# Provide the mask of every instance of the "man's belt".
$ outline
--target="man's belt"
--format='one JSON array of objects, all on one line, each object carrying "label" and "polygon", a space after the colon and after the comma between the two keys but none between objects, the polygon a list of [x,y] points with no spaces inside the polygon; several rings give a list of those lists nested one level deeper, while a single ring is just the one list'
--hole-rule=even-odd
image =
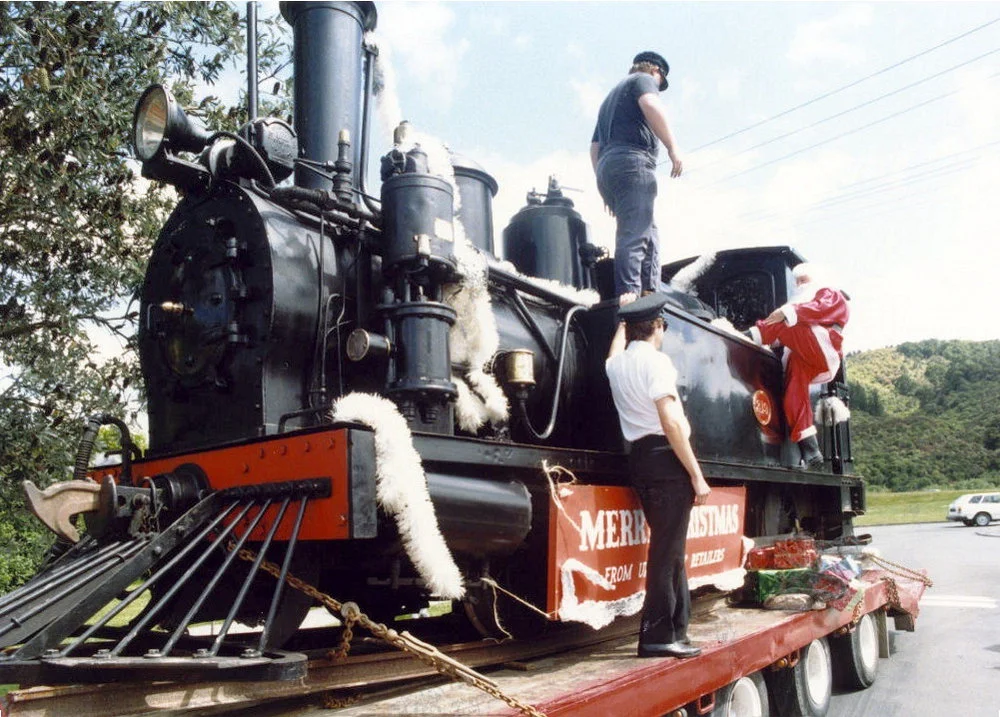
[{"label": "man's belt", "polygon": [[666,436],[662,434],[648,434],[636,440],[631,443],[631,452],[650,452],[664,450],[672,450]]}]

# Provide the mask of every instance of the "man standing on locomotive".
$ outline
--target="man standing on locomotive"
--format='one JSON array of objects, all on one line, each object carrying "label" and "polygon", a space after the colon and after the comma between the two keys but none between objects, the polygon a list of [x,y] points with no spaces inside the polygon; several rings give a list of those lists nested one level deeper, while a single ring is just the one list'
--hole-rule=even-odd
[{"label": "man standing on locomotive", "polygon": [[630,303],[619,310],[620,322],[605,363],[624,438],[630,442],[629,465],[632,483],[639,497],[651,535],[648,554],[648,568],[638,650],[639,657],[694,657],[702,651],[686,641],[690,613],[690,596],[685,568],[685,545],[691,507],[706,502],[711,490],[704,478],[690,443],[690,426],[683,410],[676,385],[677,372],[668,356],[660,351],[667,325],[662,311],[666,301],[665,296],[652,294]]},{"label": "man standing on locomotive", "polygon": [[796,283],[796,301],[791,301],[780,307],[750,328],[748,334],[758,344],[768,346],[778,342],[786,348],[784,412],[791,431],[791,439],[798,444],[806,468],[820,467],[824,460],[818,444],[809,395],[809,385],[833,380],[840,368],[842,357],[843,331],[849,319],[849,308],[846,294],[818,283],[815,268],[803,262],[796,266],[792,273]]},{"label": "man standing on locomotive", "polygon": [[600,194],[617,223],[614,270],[616,296],[633,295],[657,290],[660,282],[659,240],[652,209],[658,188],[655,175],[658,140],[666,147],[672,164],[671,177],[680,177],[682,164],[658,93],[667,89],[669,65],[661,55],[648,51],[636,54],[629,75],[613,88],[601,105],[590,148],[590,153]]}]

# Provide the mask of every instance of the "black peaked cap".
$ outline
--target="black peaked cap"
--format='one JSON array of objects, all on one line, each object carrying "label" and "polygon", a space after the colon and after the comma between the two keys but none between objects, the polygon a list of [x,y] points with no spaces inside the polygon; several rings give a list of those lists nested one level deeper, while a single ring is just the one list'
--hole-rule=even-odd
[{"label": "black peaked cap", "polygon": [[645,51],[636,55],[633,61],[633,65],[642,62],[647,62],[657,66],[661,70],[662,82],[658,89],[662,92],[668,88],[667,76],[669,73],[669,65],[665,59],[658,53],[651,51]]},{"label": "black peaked cap", "polygon": [[619,319],[627,323],[639,323],[652,320],[662,315],[664,307],[668,302],[668,296],[653,293],[642,297],[631,303],[619,308],[618,313]]}]

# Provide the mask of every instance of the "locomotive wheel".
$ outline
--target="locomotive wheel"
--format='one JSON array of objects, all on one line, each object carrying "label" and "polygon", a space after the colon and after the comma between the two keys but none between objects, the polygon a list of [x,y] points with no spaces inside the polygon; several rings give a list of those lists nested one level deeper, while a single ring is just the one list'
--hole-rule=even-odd
[{"label": "locomotive wheel", "polygon": [[769,673],[767,679],[771,704],[775,707],[776,713],[782,717],[824,717],[829,709],[832,691],[832,672],[830,651],[825,637],[815,640],[802,650],[800,660],[792,667],[777,670]]},{"label": "locomotive wheel", "polygon": [[876,624],[871,614],[865,614],[852,632],[846,635],[830,639],[830,647],[834,668],[834,673],[840,683],[852,689],[865,689],[871,686],[876,680],[879,656],[878,638]]},{"label": "locomotive wheel", "polygon": [[724,687],[717,692],[715,706],[711,713],[711,717],[766,717],[770,714],[767,690],[764,678],[760,671],[745,676]]},{"label": "locomotive wheel", "polygon": [[465,614],[471,624],[482,637],[497,639],[522,638],[528,635],[539,635],[551,625],[539,614],[512,598],[483,583],[477,583],[467,587],[466,597],[461,601]]}]

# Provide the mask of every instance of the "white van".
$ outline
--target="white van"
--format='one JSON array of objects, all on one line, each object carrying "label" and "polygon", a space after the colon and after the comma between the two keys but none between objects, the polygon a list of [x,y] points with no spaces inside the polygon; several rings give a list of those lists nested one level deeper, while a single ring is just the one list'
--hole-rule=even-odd
[{"label": "white van", "polygon": [[950,504],[947,515],[947,520],[961,521],[967,526],[975,525],[982,527],[987,526],[990,522],[1000,520],[1000,492],[987,492],[967,494],[961,496]]}]

